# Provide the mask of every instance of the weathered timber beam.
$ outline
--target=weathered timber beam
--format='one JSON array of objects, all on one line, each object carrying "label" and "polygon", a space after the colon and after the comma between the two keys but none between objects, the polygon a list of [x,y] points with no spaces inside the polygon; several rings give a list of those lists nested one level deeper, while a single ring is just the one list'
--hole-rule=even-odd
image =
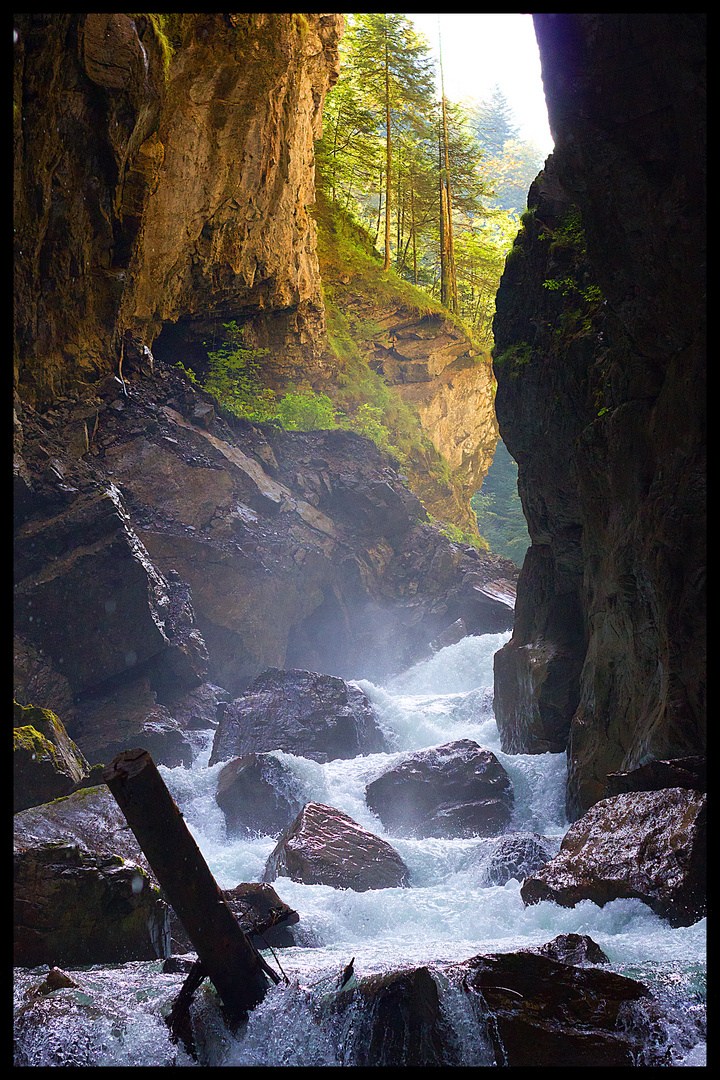
[{"label": "weathered timber beam", "polygon": [[240,927],[221,892],[182,816],[149,754],[145,750],[137,749],[120,753],[103,772],[103,777],[115,798],[162,888],[191,941],[206,974],[213,983],[225,1007],[228,1018],[232,1023],[240,1023],[262,999],[268,987],[264,972],[267,965]]}]

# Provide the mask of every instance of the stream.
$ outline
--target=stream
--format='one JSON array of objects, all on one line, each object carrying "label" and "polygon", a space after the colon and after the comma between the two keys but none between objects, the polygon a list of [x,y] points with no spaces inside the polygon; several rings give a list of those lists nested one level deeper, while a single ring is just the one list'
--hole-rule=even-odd
[{"label": "stream", "polygon": [[[493,655],[509,637],[509,633],[464,638],[382,686],[359,681],[397,750],[323,764],[277,751],[297,776],[308,800],[332,805],[393,845],[410,870],[410,887],[358,892],[301,884],[282,876],[272,883],[278,895],[301,916],[294,930],[296,946],[262,954],[277,971],[278,960],[288,980],[271,989],[238,1035],[232,1036],[222,1023],[214,990],[206,979],[195,997],[194,1024],[202,1036],[198,1062],[170,1042],[162,1017],[186,976],[162,973],[162,961],[74,970],[81,988],[57,991],[58,1004],[43,1027],[21,1035],[23,1064],[118,1066],[335,1066],[345,1064],[341,1051],[358,1019],[351,1009],[338,1027],[321,1022],[317,1006],[352,957],[356,977],[426,963],[438,983],[441,1007],[462,1047],[462,1064],[494,1066],[490,1046],[457,988],[442,974],[442,965],[490,952],[508,952],[542,945],[561,933],[589,934],[608,956],[611,970],[644,982],[664,1003],[666,1020],[659,1035],[672,1048],[673,1065],[695,1066],[707,1063],[697,1027],[705,996],[705,919],[690,927],[673,929],[639,900],[616,900],[601,908],[587,900],[568,910],[546,901],[525,908],[516,878],[494,885],[488,872],[494,839],[407,839],[389,835],[364,802],[365,787],[409,752],[467,737],[496,753],[514,785],[515,803],[511,832],[541,835],[556,851],[568,826],[564,812],[565,754],[504,755],[492,711]],[[208,768],[213,732],[195,732],[196,756],[192,768],[159,768],[222,890],[259,879],[277,837],[227,840],[224,817],[214,798],[221,762]],[[26,989],[42,980],[48,968],[16,971],[15,1002],[22,1006]]]}]

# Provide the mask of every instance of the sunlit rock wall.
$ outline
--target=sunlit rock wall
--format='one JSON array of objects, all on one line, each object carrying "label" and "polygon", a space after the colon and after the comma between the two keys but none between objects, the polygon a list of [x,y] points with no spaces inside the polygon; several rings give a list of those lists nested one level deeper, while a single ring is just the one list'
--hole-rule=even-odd
[{"label": "sunlit rock wall", "polygon": [[203,320],[206,326],[242,314],[251,341],[275,346],[276,368],[268,377],[286,379],[299,368],[308,375],[324,365],[324,314],[315,249],[315,228],[305,209],[314,201],[314,141],[321,133],[323,97],[338,75],[337,47],[344,23],[341,15],[265,13],[189,14],[173,17],[173,52],[151,16],[104,14],[20,14],[15,19],[14,151],[16,268],[16,379],[22,396],[31,403],[47,401],[61,391],[119,366],[126,332],[150,348],[164,322]]}]

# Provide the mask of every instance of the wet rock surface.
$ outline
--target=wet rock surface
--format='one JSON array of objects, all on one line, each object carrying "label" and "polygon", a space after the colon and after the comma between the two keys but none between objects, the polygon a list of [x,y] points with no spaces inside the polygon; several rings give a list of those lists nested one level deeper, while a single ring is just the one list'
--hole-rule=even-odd
[{"label": "wet rock surface", "polygon": [[489,885],[503,885],[511,879],[522,881],[547,863],[557,851],[557,845],[540,836],[530,836],[523,834],[509,834],[500,838],[494,845],[483,867],[483,881]]},{"label": "wet rock surface", "polygon": [[379,816],[385,827],[401,835],[435,837],[487,836],[502,832],[510,822],[513,803],[512,785],[507,774],[493,753],[471,740],[458,740],[452,743],[413,754],[371,783],[366,790],[367,806]]},{"label": "wet rock surface", "polygon": [[254,680],[242,697],[226,706],[214,739],[210,765],[233,756],[279,749],[320,762],[387,750],[387,742],[376,720],[366,695],[358,688],[337,677],[305,671],[270,669]]},{"label": "wet rock surface", "polygon": [[50,841],[25,848],[17,847],[14,855],[15,913],[14,963],[31,968],[45,963],[81,966],[163,958],[169,955],[169,918],[167,905],[161,900],[159,892],[142,869],[115,856],[99,855],[80,845],[61,841]]},{"label": "wet rock surface", "polygon": [[559,935],[551,941],[545,944],[538,949],[539,954],[559,962],[574,965],[585,963],[600,964],[609,963],[608,958],[601,948],[589,936],[575,933]]},{"label": "wet rock surface", "polygon": [[360,1066],[436,1066],[458,1064],[451,1031],[441,1009],[437,985],[427,966],[361,978],[354,989],[339,994],[329,1010],[331,1018],[343,1016],[354,1010],[358,1015],[342,1050],[342,1063]]},{"label": "wet rock surface", "polygon": [[273,754],[257,754],[253,753],[229,761],[219,773],[216,800],[225,815],[228,836],[267,835],[277,835],[290,825],[302,808],[304,801],[297,778]]},{"label": "wet rock surface", "polygon": [[[631,1006],[651,996],[643,984],[615,973],[577,967],[529,952],[479,955],[466,963],[465,984],[470,994],[480,994],[490,1015],[488,1031],[494,1045],[497,1064],[505,1066],[633,1066],[644,1048],[639,1027],[633,1032]],[[659,1060],[647,1060],[645,1064],[661,1064]]]},{"label": "wet rock surface", "polygon": [[409,884],[409,872],[399,854],[384,840],[360,826],[347,815],[332,807],[310,802],[306,805],[289,828],[281,837],[268,859],[263,875],[263,881],[273,881],[280,875],[309,884],[322,884],[359,891],[403,886]]},{"label": "wet rock surface", "polygon": [[627,793],[603,800],[594,806],[567,831],[556,857],[524,881],[521,894],[526,905],[548,900],[571,908],[586,898],[600,905],[621,897],[638,897],[673,926],[692,925],[705,915],[706,907],[706,796],[680,788],[668,788],[661,791]]}]

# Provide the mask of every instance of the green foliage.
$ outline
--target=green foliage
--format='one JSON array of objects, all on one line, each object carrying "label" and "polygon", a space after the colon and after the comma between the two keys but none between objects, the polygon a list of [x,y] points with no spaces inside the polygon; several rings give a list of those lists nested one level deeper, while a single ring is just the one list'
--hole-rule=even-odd
[{"label": "green foliage", "polygon": [[287,430],[309,430],[330,429],[338,427],[333,403],[329,396],[323,393],[315,393],[309,386],[296,390],[288,391],[277,404],[274,418],[279,420]]},{"label": "green foliage", "polygon": [[261,360],[268,353],[267,349],[254,349],[246,347],[243,342],[244,330],[233,321],[224,325],[227,335],[226,341],[217,348],[207,351],[210,363],[209,373],[205,381],[205,389],[212,394],[226,407],[237,416],[260,422],[274,418],[277,412],[276,395],[271,389],[263,386]]},{"label": "green foliage", "polygon": [[438,523],[440,532],[449,539],[454,542],[460,544],[473,547],[477,550],[490,550],[490,546],[488,542],[484,537],[466,532],[459,527],[451,523]]},{"label": "green foliage", "polygon": [[501,354],[494,358],[494,366],[522,367],[529,364],[532,357],[532,346],[526,342],[520,342],[510,347]]}]

